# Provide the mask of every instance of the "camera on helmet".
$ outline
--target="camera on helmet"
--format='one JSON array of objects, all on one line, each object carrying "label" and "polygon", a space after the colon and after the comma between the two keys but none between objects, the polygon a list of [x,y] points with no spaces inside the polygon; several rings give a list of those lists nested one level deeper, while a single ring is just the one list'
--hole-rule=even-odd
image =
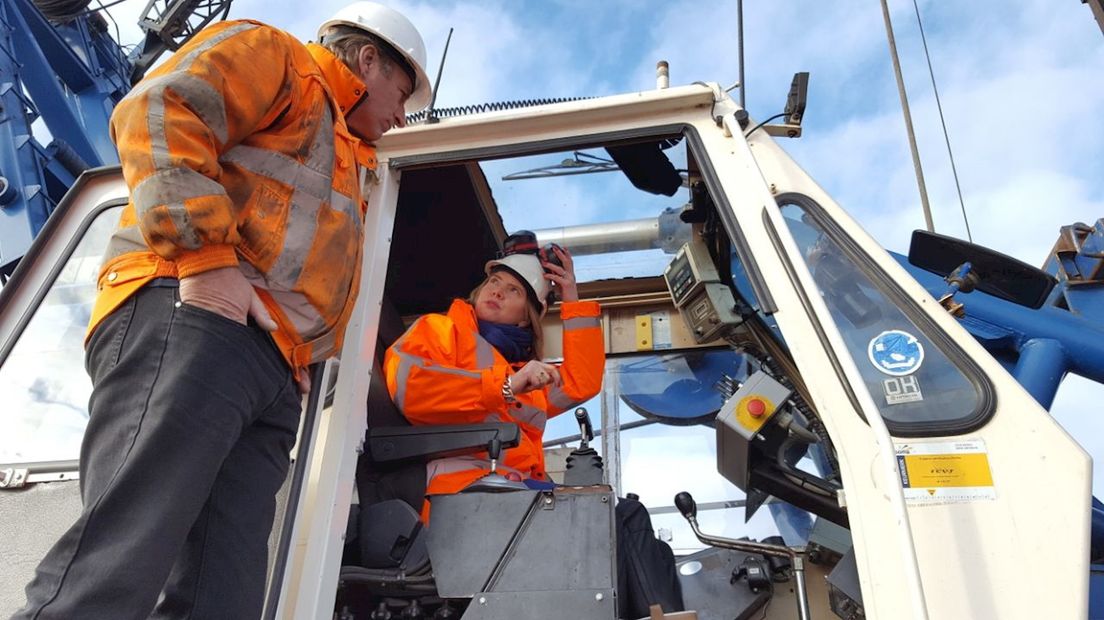
[{"label": "camera on helmet", "polygon": [[[563,249],[558,244],[552,243],[539,246],[535,232],[526,230],[521,230],[510,235],[504,240],[501,256],[508,256],[514,254],[528,254],[537,256],[539,260],[555,265],[562,268],[563,264],[554,249]],[[546,273],[551,271],[545,268]]]}]

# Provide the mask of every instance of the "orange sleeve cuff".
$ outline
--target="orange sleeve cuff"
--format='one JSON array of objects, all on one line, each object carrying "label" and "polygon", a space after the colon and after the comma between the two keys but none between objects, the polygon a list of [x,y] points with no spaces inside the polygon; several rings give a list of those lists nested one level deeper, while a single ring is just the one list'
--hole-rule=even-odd
[{"label": "orange sleeve cuff", "polygon": [[561,318],[563,320],[582,317],[596,317],[601,315],[600,303],[594,301],[576,301],[572,302],[562,302],[560,310]]},{"label": "orange sleeve cuff", "polygon": [[506,404],[502,392],[502,386],[506,379],[506,367],[497,365],[491,368],[485,369],[482,373],[482,398],[483,404],[487,411],[491,412],[505,410]]},{"label": "orange sleeve cuff", "polygon": [[177,267],[178,277],[184,278],[204,272],[226,267],[236,267],[239,263],[234,246],[228,245],[213,245],[202,247],[196,250],[183,251],[174,257],[173,261]]}]

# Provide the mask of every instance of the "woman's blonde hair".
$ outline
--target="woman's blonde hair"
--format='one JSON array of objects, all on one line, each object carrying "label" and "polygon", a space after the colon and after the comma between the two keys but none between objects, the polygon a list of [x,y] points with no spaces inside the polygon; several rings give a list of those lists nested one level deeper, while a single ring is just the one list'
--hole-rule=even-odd
[{"label": "woman's blonde hair", "polygon": [[[527,298],[525,305],[528,328],[533,336],[532,349],[532,355],[531,359],[542,359],[543,349],[543,331],[542,318],[540,313]],[[486,279],[469,294],[467,302],[474,307],[479,293],[488,280]]]}]

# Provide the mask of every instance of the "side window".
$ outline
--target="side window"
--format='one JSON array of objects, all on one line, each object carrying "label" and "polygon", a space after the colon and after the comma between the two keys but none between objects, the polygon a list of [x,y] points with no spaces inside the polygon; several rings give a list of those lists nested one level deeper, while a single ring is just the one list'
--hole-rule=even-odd
[{"label": "side window", "polygon": [[118,220],[122,205],[103,209],[93,215],[82,236],[7,355],[0,363],[0,425],[4,430],[0,435],[0,463],[21,463],[77,459],[87,419],[87,405],[92,386],[84,368],[84,336],[96,294],[96,279],[107,242]]},{"label": "side window", "polygon": [[910,311],[911,302],[867,257],[849,244],[846,237],[831,227],[826,218],[819,217],[819,206],[806,197],[781,197],[781,211],[838,329],[889,429],[897,436],[962,433],[977,427],[990,413],[989,391],[982,375],[944,334],[928,321],[920,310]]}]

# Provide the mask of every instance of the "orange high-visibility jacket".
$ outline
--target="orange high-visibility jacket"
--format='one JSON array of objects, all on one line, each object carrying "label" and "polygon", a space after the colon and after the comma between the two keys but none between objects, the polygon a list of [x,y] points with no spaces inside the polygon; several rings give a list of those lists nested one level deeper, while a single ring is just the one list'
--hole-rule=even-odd
[{"label": "orange high-visibility jacket", "polygon": [[359,286],[364,210],[361,187],[369,170],[375,168],[375,151],[350,134],[343,115],[366,95],[364,83],[320,45],[305,45],[283,31],[253,21],[230,21],[207,27],[135,87],[116,107],[110,125],[131,194],[105,257],[89,331],[153,277],[184,277],[219,268],[237,266],[256,289],[280,328],[273,337],[294,370],[327,357],[337,350]]},{"label": "orange high-visibility jacket", "polygon": [[[502,384],[515,370],[491,344],[480,336],[473,306],[461,300],[455,300],[446,315],[430,314],[422,317],[387,350],[384,368],[389,392],[402,413],[413,425],[473,424],[493,422],[517,422],[521,430],[520,445],[505,452],[500,461],[500,474],[513,469],[526,479],[546,480],[542,438],[547,419],[590,399],[600,391],[605,364],[604,341],[599,319],[599,304],[592,301],[564,302],[561,307],[563,339],[562,387],[549,387],[518,395],[513,406],[507,405],[502,394]],[[480,455],[439,459],[427,465],[428,495],[447,494],[458,492],[489,471],[490,464],[484,452]]]}]

